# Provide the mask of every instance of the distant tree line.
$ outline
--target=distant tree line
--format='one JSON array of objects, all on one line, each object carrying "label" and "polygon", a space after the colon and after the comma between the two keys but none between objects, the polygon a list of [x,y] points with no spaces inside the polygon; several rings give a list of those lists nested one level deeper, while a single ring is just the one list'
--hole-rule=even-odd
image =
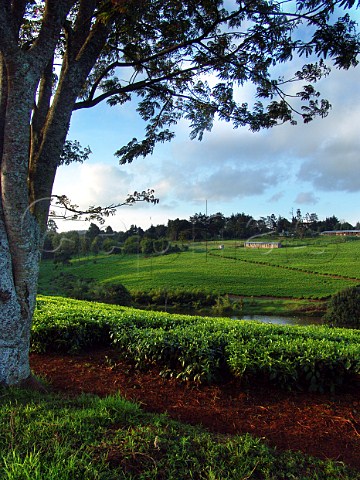
[{"label": "distant tree line", "polygon": [[87,231],[79,231],[75,230],[58,233],[56,223],[50,219],[43,249],[43,259],[52,259],[56,262],[66,263],[73,257],[91,255],[96,255],[102,252],[113,254],[123,253],[128,254],[140,253],[149,255],[171,253],[186,250],[189,242],[212,240],[245,239],[261,235],[271,234],[301,238],[316,235],[324,231],[360,229],[360,221],[354,226],[345,221],[341,221],[334,215],[321,221],[316,213],[303,213],[298,209],[291,213],[290,219],[273,214],[255,219],[250,215],[243,213],[232,214],[228,218],[219,212],[211,215],[196,213],[187,220],[183,219],[168,220],[167,225],[152,226],[145,230],[133,224],[127,231],[116,232],[109,226],[102,230],[96,224],[91,223]]}]

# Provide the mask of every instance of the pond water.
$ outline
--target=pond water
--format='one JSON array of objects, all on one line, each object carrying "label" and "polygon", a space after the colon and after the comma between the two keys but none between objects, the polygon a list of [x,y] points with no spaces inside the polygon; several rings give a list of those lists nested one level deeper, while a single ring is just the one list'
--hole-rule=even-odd
[{"label": "pond water", "polygon": [[265,315],[245,315],[240,317],[234,316],[230,318],[237,320],[254,320],[259,321],[265,323],[269,323],[281,325],[323,325],[323,319],[318,317],[293,317],[281,316],[273,315],[275,316]]},{"label": "pond water", "polygon": [[[304,325],[302,326],[311,325],[323,325],[324,321],[322,317],[302,316],[292,316],[270,315],[262,315],[244,315],[236,316],[230,315],[227,317],[236,320],[252,320],[259,321],[265,323],[269,323],[281,325]],[[195,316],[225,317],[228,316],[225,314],[215,314],[211,311],[205,312],[200,312],[196,310],[188,309],[172,309],[170,313],[176,313]],[[166,308],[159,310],[166,311]]]}]

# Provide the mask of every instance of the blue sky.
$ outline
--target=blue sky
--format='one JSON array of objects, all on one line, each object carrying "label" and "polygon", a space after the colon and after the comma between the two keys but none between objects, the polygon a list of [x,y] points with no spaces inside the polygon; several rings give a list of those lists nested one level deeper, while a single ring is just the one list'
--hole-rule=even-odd
[{"label": "blue sky", "polygon": [[[171,144],[157,145],[153,155],[145,159],[140,158],[129,165],[120,166],[114,152],[134,137],[141,138],[145,124],[139,119],[134,106],[111,107],[100,105],[92,109],[74,112],[68,138],[79,140],[83,146],[89,145],[93,153],[87,163],[60,168],[55,182],[54,193],[68,195],[74,203],[84,207],[91,205],[105,205],[125,200],[127,193],[152,187],[160,201],[158,205],[140,204],[119,209],[117,215],[105,221],[116,230],[127,230],[133,223],[146,229],[152,224],[167,223],[168,219],[185,218],[199,212],[211,214],[221,212],[226,216],[242,211],[256,218],[273,214],[288,217],[299,207],[304,214],[316,212],[320,218],[333,215],[354,224],[360,220],[360,177],[359,173],[360,141],[360,66],[348,71],[341,71],[333,68],[330,76],[320,81],[317,89],[333,104],[329,116],[304,125],[300,120],[297,126],[285,125],[254,134],[246,128],[234,130],[229,123],[216,123],[211,133],[207,133],[201,142],[189,140],[188,124],[184,121],[176,127],[176,137]],[[60,230],[87,229],[89,224],[84,222],[73,223],[56,221]],[[243,102],[253,100],[252,86],[248,85],[240,94]],[[296,71],[296,65],[289,65],[285,68]]]}]

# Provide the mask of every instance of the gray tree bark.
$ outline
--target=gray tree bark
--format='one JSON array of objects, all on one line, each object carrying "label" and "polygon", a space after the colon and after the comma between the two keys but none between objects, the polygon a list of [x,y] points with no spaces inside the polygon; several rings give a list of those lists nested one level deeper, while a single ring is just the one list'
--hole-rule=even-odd
[{"label": "gray tree bark", "polygon": [[[33,314],[35,307],[41,247],[41,238],[46,226],[46,217],[41,224],[34,212],[34,204],[38,199],[30,197],[29,156],[32,132],[30,127],[38,87],[45,71],[54,54],[54,50],[65,18],[74,0],[48,0],[45,10],[43,28],[37,39],[29,50],[23,49],[17,39],[20,22],[16,22],[16,13],[19,13],[20,3],[15,2],[12,7],[4,3],[0,5],[0,111],[0,248],[0,384],[11,385],[18,385],[30,378],[29,354],[30,334]],[[39,178],[39,182],[43,181],[51,192],[52,184],[51,179]],[[23,10],[20,14],[21,21]]]},{"label": "gray tree bark", "polygon": [[75,102],[105,43],[109,29],[102,21],[93,26],[90,20],[96,4],[94,0],[81,2],[78,19],[68,44],[55,96],[51,97],[51,89],[55,48],[68,11],[75,2],[74,0],[47,0],[42,30],[29,50],[23,49],[16,40],[18,25],[14,21],[14,13],[0,4],[0,223],[0,384],[18,385],[30,378],[29,353],[31,325],[36,302],[37,285],[43,233],[46,229],[53,184],[57,168],[67,134]]},{"label": "gray tree bark", "polygon": [[2,96],[6,101],[4,107],[6,120],[3,125],[0,190],[1,194],[0,211],[0,375],[0,383],[10,385],[17,384],[30,376],[29,359],[29,346],[31,321],[35,305],[36,291],[40,254],[40,233],[36,219],[30,214],[28,196],[28,157],[30,137],[29,128],[32,107],[38,81],[38,76],[21,53],[8,60],[3,60],[3,74],[6,69],[1,86]]}]

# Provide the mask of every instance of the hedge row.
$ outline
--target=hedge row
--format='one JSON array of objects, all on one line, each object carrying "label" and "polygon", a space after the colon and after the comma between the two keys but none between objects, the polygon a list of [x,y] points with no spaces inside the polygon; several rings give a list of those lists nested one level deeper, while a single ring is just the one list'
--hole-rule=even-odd
[{"label": "hedge row", "polygon": [[40,297],[35,316],[32,338],[32,349],[38,351],[76,352],[102,346],[115,346],[121,355],[135,363],[140,368],[153,364],[159,366],[163,375],[200,382],[216,382],[232,376],[248,379],[264,379],[288,389],[297,388],[313,391],[332,391],[338,386],[351,381],[360,373],[360,331],[317,326],[309,327],[282,326],[217,318],[205,318],[144,311],[122,307],[50,297]]}]

